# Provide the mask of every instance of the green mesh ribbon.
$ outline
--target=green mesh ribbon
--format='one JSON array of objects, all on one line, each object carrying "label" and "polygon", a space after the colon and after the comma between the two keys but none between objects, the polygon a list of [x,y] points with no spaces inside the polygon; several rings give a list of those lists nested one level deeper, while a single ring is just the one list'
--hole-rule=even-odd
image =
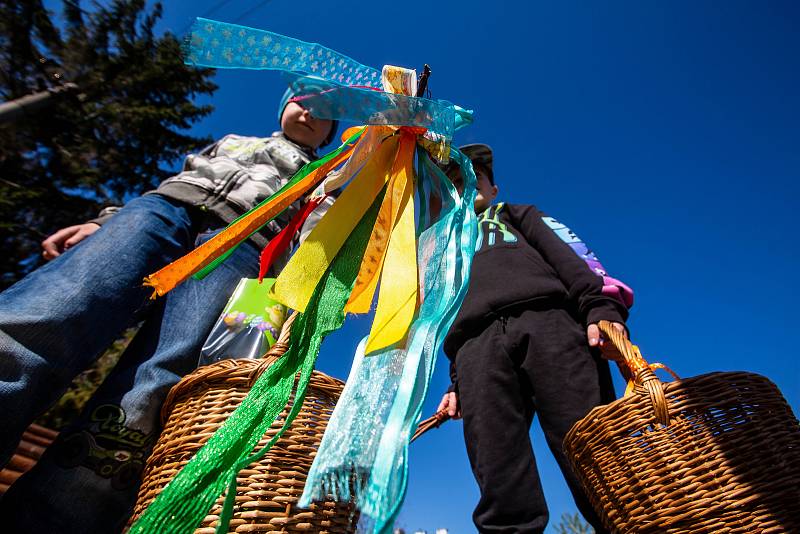
[{"label": "green mesh ribbon", "polygon": [[[325,336],[341,327],[345,318],[344,307],[352,290],[385,190],[378,197],[347,240],[316,288],[305,313],[298,316],[293,326],[288,351],[258,379],[242,403],[191,460],[161,492],[132,527],[130,533],[187,533],[196,529],[226,485],[229,490],[216,532],[226,532],[235,495],[237,473],[243,468],[262,457],[286,430],[300,410],[321,343]],[[263,449],[252,455],[250,453],[286,405],[290,397],[298,369],[301,373],[292,409],[280,431]]]}]

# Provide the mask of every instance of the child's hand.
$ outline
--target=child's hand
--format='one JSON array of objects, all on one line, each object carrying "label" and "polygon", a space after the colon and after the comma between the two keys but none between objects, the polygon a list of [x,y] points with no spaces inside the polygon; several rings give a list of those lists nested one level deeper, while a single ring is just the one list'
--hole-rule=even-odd
[{"label": "child's hand", "polygon": [[100,225],[93,223],[87,223],[68,227],[59,230],[42,242],[43,256],[48,261],[53,259],[58,256],[66,250],[77,244],[99,229]]},{"label": "child's hand", "polygon": [[[602,348],[606,342],[601,333],[598,325],[593,323],[587,327],[587,334],[588,342],[590,347],[598,347]],[[622,323],[612,322],[613,327],[627,338],[627,331]],[[606,350],[601,354],[607,359],[615,359]]]},{"label": "child's hand", "polygon": [[437,409],[437,412],[444,410],[446,410],[449,416],[453,419],[460,419],[462,416],[456,393],[454,392],[447,392],[443,397]]}]

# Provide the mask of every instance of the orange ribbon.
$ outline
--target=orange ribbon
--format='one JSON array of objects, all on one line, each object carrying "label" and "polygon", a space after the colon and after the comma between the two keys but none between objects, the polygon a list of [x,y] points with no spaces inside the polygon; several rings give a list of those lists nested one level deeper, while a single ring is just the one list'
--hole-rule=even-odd
[{"label": "orange ribbon", "polygon": [[297,183],[265,202],[243,217],[233,223],[211,239],[182,257],[144,279],[144,284],[154,288],[154,293],[151,298],[164,295],[186,279],[244,240],[297,200],[325,177],[329,172],[348,158],[354,147],[350,146],[337,156],[311,172]]},{"label": "orange ribbon", "polygon": [[407,191],[410,187],[408,178],[413,174],[408,168],[413,156],[415,137],[412,133],[401,132],[399,149],[391,170],[391,177],[365,252],[354,287],[345,309],[351,313],[365,313],[369,311],[383,266],[390,237],[395,226],[406,196]]}]

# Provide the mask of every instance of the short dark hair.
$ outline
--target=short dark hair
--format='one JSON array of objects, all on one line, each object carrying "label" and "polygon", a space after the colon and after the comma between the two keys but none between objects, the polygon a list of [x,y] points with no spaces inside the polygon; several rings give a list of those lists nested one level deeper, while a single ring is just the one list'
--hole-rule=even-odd
[{"label": "short dark hair", "polygon": [[[477,179],[478,173],[478,168],[486,173],[487,178],[492,186],[496,186],[494,179],[493,172],[491,168],[481,163],[474,163],[473,166]],[[463,182],[463,176],[461,172],[460,167],[452,162],[443,168],[443,172],[452,180],[451,174],[456,171]]]},{"label": "short dark hair", "polygon": [[[477,162],[472,164],[475,169],[479,168],[484,171],[491,185],[496,185],[495,182],[492,168],[485,165],[484,163]],[[476,172],[476,179],[477,177],[477,170]]]}]

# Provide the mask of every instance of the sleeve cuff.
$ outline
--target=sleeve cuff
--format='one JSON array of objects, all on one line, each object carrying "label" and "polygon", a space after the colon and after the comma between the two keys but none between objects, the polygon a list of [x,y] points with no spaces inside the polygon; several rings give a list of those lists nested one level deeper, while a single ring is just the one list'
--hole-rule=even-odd
[{"label": "sleeve cuff", "polygon": [[110,206],[103,209],[97,217],[86,222],[88,223],[94,223],[101,226],[110,220],[121,208],[117,206]]},{"label": "sleeve cuff", "polygon": [[587,314],[585,322],[586,322],[586,326],[597,323],[602,320],[606,320],[612,322],[616,322],[625,325],[625,321],[627,317],[627,313],[622,313],[612,304],[599,307],[592,308]]}]

